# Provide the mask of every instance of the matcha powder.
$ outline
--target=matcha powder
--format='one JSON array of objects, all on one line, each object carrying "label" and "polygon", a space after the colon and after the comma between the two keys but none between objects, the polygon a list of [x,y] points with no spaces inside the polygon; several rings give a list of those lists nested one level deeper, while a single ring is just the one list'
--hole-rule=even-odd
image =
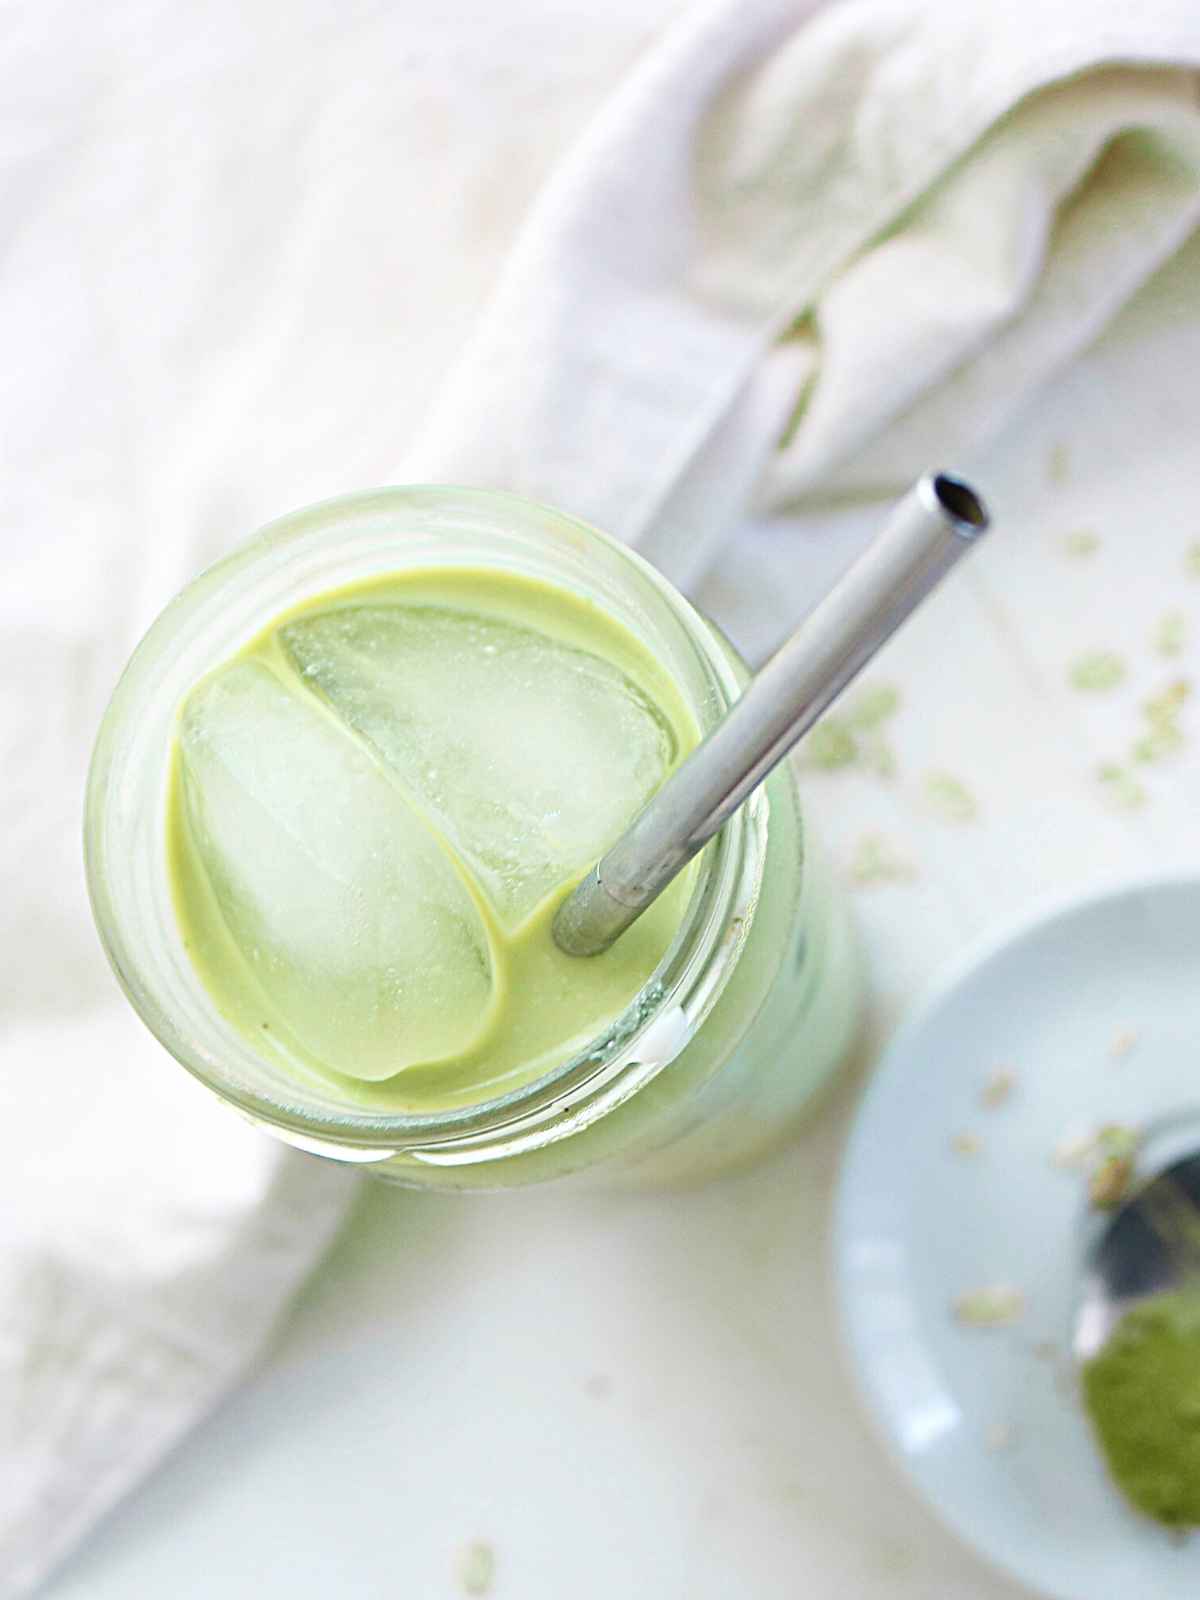
[{"label": "matcha powder", "polygon": [[1200,1525],[1200,1288],[1189,1288],[1134,1307],[1122,1319],[1103,1350],[1082,1368],[1084,1400],[1116,1483],[1133,1505],[1159,1522],[1174,1527]]}]

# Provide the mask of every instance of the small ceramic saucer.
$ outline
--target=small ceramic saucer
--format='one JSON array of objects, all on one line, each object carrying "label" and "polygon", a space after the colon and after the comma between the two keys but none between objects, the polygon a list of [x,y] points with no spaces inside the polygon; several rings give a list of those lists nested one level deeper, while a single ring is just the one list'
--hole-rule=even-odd
[{"label": "small ceramic saucer", "polygon": [[[1105,1123],[1141,1126],[1200,1106],[1200,880],[1171,880],[1116,890],[1036,916],[966,960],[896,1036],[865,1094],[846,1153],[836,1208],[834,1252],[845,1340],[865,1401],[900,1467],[946,1525],[993,1565],[1054,1600],[1128,1595],[1139,1600],[1194,1600],[1200,1593],[1200,1533],[1181,1543],[1128,1509],[1108,1480],[1075,1392],[1068,1343],[1084,1217],[1085,1177],[1078,1162],[1089,1135]],[[1011,1310],[1020,1295],[1022,1312],[1004,1325],[979,1326],[981,1312]],[[978,1291],[1004,1290],[992,1303]]]}]

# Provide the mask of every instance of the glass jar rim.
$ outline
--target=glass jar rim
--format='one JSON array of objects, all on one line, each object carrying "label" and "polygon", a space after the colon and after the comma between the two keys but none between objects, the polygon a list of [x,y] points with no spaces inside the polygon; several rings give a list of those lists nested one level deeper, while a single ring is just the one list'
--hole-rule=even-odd
[{"label": "glass jar rim", "polygon": [[[85,860],[89,893],[100,937],[120,984],[144,1023],[181,1065],[217,1095],[301,1148],[375,1160],[416,1148],[466,1151],[493,1142],[538,1141],[564,1118],[580,1128],[625,1099],[667,1066],[707,1016],[736,966],[757,902],[766,850],[767,807],[760,793],[729,821],[700,857],[695,884],[672,944],[639,994],[606,1032],[543,1074],[468,1106],[426,1112],[382,1112],[349,1105],[334,1113],[276,1099],[228,1076],[216,1056],[182,1033],[158,997],[112,887],[113,793],[123,725],[155,689],[160,662],[182,630],[199,628],[263,558],[280,567],[299,541],[327,541],[358,515],[429,513],[464,518],[475,535],[501,535],[491,516],[499,511],[505,536],[532,537],[533,519],[590,553],[604,552],[609,563],[672,621],[700,669],[712,703],[691,708],[709,726],[741,691],[740,663],[711,625],[636,551],[574,516],[506,492],[442,485],[410,485],[357,491],[304,507],[271,521],[190,582],[165,608],[138,644],[114,691],[100,728],[89,774],[85,818]],[[275,611],[265,608],[252,631],[266,627]],[[211,1002],[198,974],[193,974],[197,988]]]}]

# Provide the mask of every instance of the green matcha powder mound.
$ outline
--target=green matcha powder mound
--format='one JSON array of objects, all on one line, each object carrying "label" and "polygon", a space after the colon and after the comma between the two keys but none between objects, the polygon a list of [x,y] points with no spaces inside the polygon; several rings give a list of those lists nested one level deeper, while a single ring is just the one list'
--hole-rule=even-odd
[{"label": "green matcha powder mound", "polygon": [[1193,1287],[1157,1298],[1127,1312],[1100,1353],[1082,1368],[1083,1399],[1117,1486],[1135,1507],[1160,1523],[1177,1528],[1200,1525],[1200,1288]]}]

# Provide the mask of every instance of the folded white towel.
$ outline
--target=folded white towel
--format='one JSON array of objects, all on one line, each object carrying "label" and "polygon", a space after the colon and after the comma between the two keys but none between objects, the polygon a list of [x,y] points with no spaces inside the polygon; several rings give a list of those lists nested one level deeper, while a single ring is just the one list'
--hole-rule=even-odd
[{"label": "folded white towel", "polygon": [[[685,18],[613,99],[535,207],[492,306],[410,461],[418,474],[506,486],[557,502],[636,542],[683,583],[697,580],[741,511],[895,489],[927,462],[951,460],[1000,424],[1042,380],[1081,348],[1187,233],[1200,215],[1200,123],[1189,66],[1200,61],[1200,19],[1191,0],[1148,0],[1126,21],[1081,0],[1044,0],[1035,14],[945,0],[852,0],[808,9],[780,0],[723,0]],[[1,722],[10,777],[0,847],[6,997],[0,1155],[0,1596],[22,1594],[245,1368],[295,1285],[323,1250],[353,1191],[345,1174],[289,1154],[234,1121],[164,1060],[111,992],[86,928],[74,857],[41,848],[64,837],[49,797],[77,794],[114,628],[96,625],[94,592],[72,610],[57,556],[26,549],[19,595],[0,593],[0,688],[20,684],[73,709],[70,746],[55,740],[32,702],[14,699]],[[125,573],[107,593],[116,614]],[[29,595],[46,611],[29,625]]]},{"label": "folded white towel", "polygon": [[995,430],[1039,384],[1085,346],[1200,220],[1200,120],[1194,74],[1175,65],[1200,61],[1200,16],[1188,0],[1159,0],[1119,19],[1083,0],[1049,0],[1036,9],[964,6],[956,0],[850,0],[800,17],[790,0],[719,0],[679,30],[612,102],[534,209],[479,335],[469,346],[408,466],[420,476],[505,485],[573,510],[635,543],[681,584],[694,583],[748,503],[776,511],[807,498],[897,491],[928,464],[955,460]]}]

